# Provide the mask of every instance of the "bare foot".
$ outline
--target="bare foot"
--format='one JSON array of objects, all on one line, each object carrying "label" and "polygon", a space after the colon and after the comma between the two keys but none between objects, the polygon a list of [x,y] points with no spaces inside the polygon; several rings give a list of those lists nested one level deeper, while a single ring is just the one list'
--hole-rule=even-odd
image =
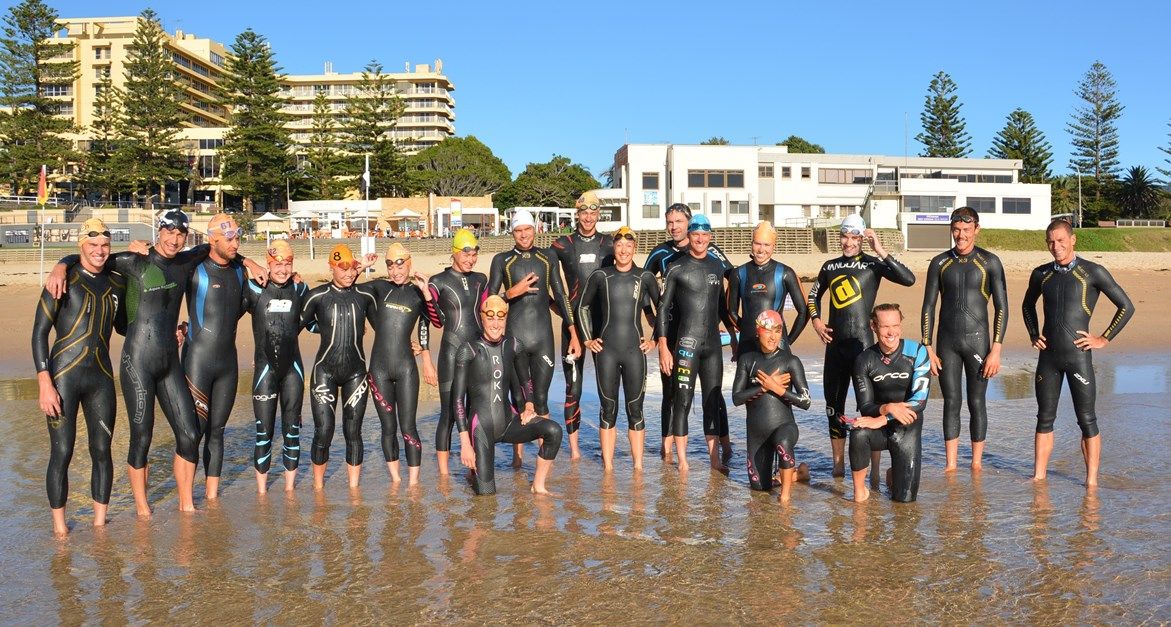
[{"label": "bare foot", "polygon": [[973,461],[971,467],[972,472],[978,472],[982,471],[982,462]]},{"label": "bare foot", "polygon": [[782,493],[782,494],[778,496],[778,502],[779,502],[786,505],[790,503],[791,499],[791,497],[786,495]]},{"label": "bare foot", "polygon": [[1034,481],[1045,481],[1047,478],[1045,473],[1036,473],[1031,479]]},{"label": "bare foot", "polygon": [[856,503],[861,503],[866,501],[870,496],[870,490],[863,487],[863,492],[860,493],[856,491],[855,492],[853,500]]},{"label": "bare foot", "polygon": [[725,465],[712,460],[711,469],[726,475],[730,472],[729,468]]},{"label": "bare foot", "polygon": [[733,449],[730,443],[723,446],[721,462],[725,467],[731,460],[733,456]]},{"label": "bare foot", "polygon": [[183,513],[195,513],[197,510],[193,504],[189,505],[182,505],[182,503],[179,507],[179,511]]},{"label": "bare foot", "polygon": [[949,464],[944,466],[944,472],[953,472],[957,470],[957,464]]},{"label": "bare foot", "polygon": [[530,489],[532,493],[538,495],[555,497],[557,495],[549,491],[543,486],[539,488],[536,484],[533,484]]},{"label": "bare foot", "polygon": [[832,472],[832,477],[838,478],[843,477],[845,473],[844,469],[844,465],[842,466],[838,466],[834,465]]},{"label": "bare foot", "polygon": [[772,477],[771,483],[773,487],[777,487],[782,485],[782,480],[780,475],[780,471]]},{"label": "bare foot", "polygon": [[144,505],[144,506],[137,507],[137,517],[144,519],[148,519],[152,517],[152,509],[148,506]]},{"label": "bare foot", "polygon": [[678,464],[678,468],[681,473],[687,473],[689,470],[689,465],[686,459],[680,459]]},{"label": "bare foot", "polygon": [[797,466],[796,473],[796,481],[804,483],[810,483],[810,470],[807,463],[801,463]]},{"label": "bare foot", "polygon": [[893,484],[893,468],[888,468],[885,475],[885,481],[888,488],[890,489]]},{"label": "bare foot", "polygon": [[510,465],[514,468],[518,469],[522,467],[523,463],[523,458],[519,456],[514,455],[513,459]]}]

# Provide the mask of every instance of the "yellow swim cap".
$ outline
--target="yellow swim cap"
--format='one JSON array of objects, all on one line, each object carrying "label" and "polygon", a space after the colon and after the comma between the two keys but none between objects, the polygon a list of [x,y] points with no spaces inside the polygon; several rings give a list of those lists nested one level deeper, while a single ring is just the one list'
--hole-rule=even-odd
[{"label": "yellow swim cap", "polygon": [[623,226],[613,232],[612,236],[615,243],[621,239],[628,239],[637,242],[637,234],[628,226]]},{"label": "yellow swim cap", "polygon": [[585,210],[596,211],[600,208],[600,201],[595,191],[590,190],[583,193],[581,195],[577,200],[575,204],[577,211],[581,211]]},{"label": "yellow swim cap", "polygon": [[478,241],[475,235],[469,229],[461,228],[454,234],[452,245],[452,249],[453,253],[460,252],[472,252],[467,249],[478,249]]},{"label": "yellow swim cap", "polygon": [[292,246],[285,240],[281,239],[279,240],[273,240],[266,252],[267,260],[269,263],[276,262],[292,261],[294,257]]},{"label": "yellow swim cap", "polygon": [[83,223],[80,229],[78,237],[79,246],[89,240],[104,237],[108,240],[110,239],[110,233],[108,228],[104,222],[98,218],[90,218]]},{"label": "yellow swim cap", "polygon": [[410,259],[412,254],[400,243],[394,242],[387,248],[386,255],[386,261],[394,261],[402,259]]},{"label": "yellow swim cap", "polygon": [[339,244],[333,248],[329,256],[328,264],[331,266],[346,268],[350,263],[359,264],[359,262],[355,259],[351,250],[346,244]]}]

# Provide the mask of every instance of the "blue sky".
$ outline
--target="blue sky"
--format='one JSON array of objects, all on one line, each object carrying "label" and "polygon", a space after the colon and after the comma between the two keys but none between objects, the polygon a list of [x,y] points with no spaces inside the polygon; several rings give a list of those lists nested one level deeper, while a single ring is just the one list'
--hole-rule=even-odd
[{"label": "blue sky", "polygon": [[[1079,102],[1072,92],[1095,59],[1104,62],[1116,78],[1119,100],[1127,107],[1119,123],[1122,164],[1166,167],[1171,117],[1171,2],[969,2],[965,3],[789,2],[467,2],[287,2],[206,0],[202,2],[154,2],[169,32],[177,29],[229,43],[248,26],[269,38],[286,73],[317,73],[328,60],[338,72],[356,71],[373,58],[392,71],[440,58],[455,87],[457,134],[478,136],[517,173],[527,164],[562,153],[599,174],[624,142],[696,143],[717,134],[739,144],[771,144],[795,133],[838,153],[917,154],[921,147],[914,141],[928,83],[942,69],[956,81],[975,156],[984,156],[1009,112],[1019,106],[1031,112],[1053,146],[1055,173],[1067,172],[1070,146],[1066,124]],[[147,4],[120,0],[45,0],[64,17],[137,14]]]}]

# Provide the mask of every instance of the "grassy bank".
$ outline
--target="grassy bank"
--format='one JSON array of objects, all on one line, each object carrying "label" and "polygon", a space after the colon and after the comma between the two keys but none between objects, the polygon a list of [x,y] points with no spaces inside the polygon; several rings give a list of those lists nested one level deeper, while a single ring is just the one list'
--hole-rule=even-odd
[{"label": "grassy bank", "polygon": [[[1078,250],[1088,252],[1171,252],[1171,228],[1084,228],[1076,230]],[[1044,231],[1026,231],[1002,229],[981,229],[978,245],[991,250],[1043,250],[1045,246]]]}]

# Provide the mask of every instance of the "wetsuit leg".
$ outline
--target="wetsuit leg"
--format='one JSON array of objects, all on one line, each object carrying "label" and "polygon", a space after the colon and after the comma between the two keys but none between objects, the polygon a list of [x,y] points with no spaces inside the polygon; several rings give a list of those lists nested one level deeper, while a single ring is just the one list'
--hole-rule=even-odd
[{"label": "wetsuit leg", "polygon": [[113,381],[102,376],[91,382],[90,387],[80,400],[87,427],[87,436],[92,466],[91,475],[91,493],[94,501],[103,504],[109,504],[113,474],[113,465],[111,445],[116,411],[116,394]]},{"label": "wetsuit leg", "polygon": [[528,424],[522,425],[519,416],[513,415],[496,441],[509,444],[518,444],[531,442],[541,439],[541,445],[537,454],[541,459],[554,460],[559,450],[563,435],[562,426],[553,420],[537,418],[531,420]]},{"label": "wetsuit leg", "polygon": [[311,376],[310,386],[312,390],[311,409],[314,421],[314,434],[312,443],[311,456],[312,463],[316,465],[326,464],[329,458],[331,445],[335,427],[335,417],[338,385],[330,374],[323,369],[316,368]]},{"label": "wetsuit leg", "polygon": [[549,415],[548,396],[554,369],[554,354],[552,336],[551,332],[540,338],[531,346],[525,343],[525,350],[530,354],[529,367],[533,385],[533,394],[534,408],[538,415],[544,416]]},{"label": "wetsuit leg", "polygon": [[774,451],[769,442],[771,434],[775,429],[776,421],[767,418],[753,417],[747,420],[746,428],[747,442],[747,468],[751,489],[761,491],[771,490],[772,486]]},{"label": "wetsuit leg", "polygon": [[628,429],[632,431],[642,431],[646,428],[643,413],[643,405],[645,393],[647,362],[644,354],[640,350],[636,350],[631,353],[625,355],[620,364],[628,423]]},{"label": "wetsuit leg", "polygon": [[1063,374],[1053,350],[1042,350],[1039,354],[1035,375],[1035,390],[1038,406],[1036,433],[1053,433],[1063,379]]},{"label": "wetsuit leg", "polygon": [[665,438],[671,435],[671,420],[673,402],[674,380],[673,374],[662,374],[660,370],[660,376],[662,393],[661,410],[661,423],[662,437]]},{"label": "wetsuit leg", "polygon": [[361,434],[362,425],[368,397],[368,387],[366,375],[362,374],[345,381],[342,385],[342,404],[343,432],[346,444],[346,463],[355,467],[363,462],[364,450]]},{"label": "wetsuit leg", "polygon": [[176,440],[176,452],[182,459],[197,465],[199,457],[199,427],[191,394],[187,385],[180,362],[176,359],[160,381],[157,390],[158,400],[164,414],[171,426]]},{"label": "wetsuit leg", "polygon": [[834,439],[839,439],[847,437],[847,431],[841,421],[841,416],[845,415],[845,403],[849,387],[851,383],[852,367],[852,359],[844,348],[845,339],[839,342],[831,342],[826,348],[824,365],[823,386],[828,426],[830,437]]},{"label": "wetsuit leg", "polygon": [[478,414],[473,413],[469,428],[470,436],[476,456],[475,467],[472,483],[475,494],[480,495],[495,494],[494,468],[495,438],[492,420],[480,421]]},{"label": "wetsuit leg", "polygon": [[617,418],[619,385],[621,374],[620,356],[608,350],[594,355],[595,374],[601,408],[600,415],[600,428],[605,429],[615,428]]},{"label": "wetsuit leg", "polygon": [[438,370],[440,401],[441,409],[436,431],[435,443],[436,451],[450,451],[452,439],[453,417],[453,403],[450,397],[454,369],[455,357],[458,347],[454,346],[449,347],[445,345],[440,348]]},{"label": "wetsuit leg", "polygon": [[671,384],[672,390],[672,399],[670,415],[670,423],[668,435],[678,437],[688,435],[688,421],[694,397],[695,381],[698,373],[697,352],[698,341],[694,338],[686,337],[681,337],[677,343],[674,355],[674,366]]},{"label": "wetsuit leg", "polygon": [[282,427],[282,450],[284,467],[290,471],[296,470],[299,464],[300,454],[300,430],[302,422],[302,404],[304,389],[304,380],[299,368],[296,364],[284,377],[280,392]]},{"label": "wetsuit leg", "polygon": [[898,502],[912,502],[916,500],[921,468],[921,444],[922,418],[909,425],[902,425],[891,428],[891,434],[888,438],[892,472],[891,499]]},{"label": "wetsuit leg", "polygon": [[982,376],[983,360],[990,350],[988,336],[982,333],[969,336],[964,356],[964,361],[967,395],[967,404],[970,416],[969,421],[969,434],[972,442],[982,442],[986,440],[987,426],[986,393],[989,380]]},{"label": "wetsuit leg", "polygon": [[943,432],[945,440],[954,440],[960,436],[960,413],[963,402],[962,395],[962,381],[965,368],[964,361],[959,351],[955,350],[954,346],[950,341],[946,340],[940,342],[936,349],[937,355],[943,364],[938,378],[943,397]]},{"label": "wetsuit leg", "polygon": [[563,374],[566,382],[564,411],[565,429],[566,433],[574,433],[579,429],[581,416],[580,403],[583,387],[585,359],[583,354],[571,363],[565,361],[570,341],[569,328],[566,324],[562,326],[562,356]]},{"label": "wetsuit leg", "polygon": [[80,390],[69,390],[67,385],[73,383],[75,388],[79,382],[71,382],[64,378],[55,381],[61,400],[61,413],[55,417],[46,416],[50,439],[50,455],[46,478],[46,487],[51,509],[65,507],[68,492],[68,469],[74,450],[77,414],[80,404]]},{"label": "wetsuit leg", "polygon": [[370,389],[370,395],[373,399],[381,425],[381,444],[386,462],[398,461],[399,455],[397,436],[398,424],[397,414],[395,410],[397,398],[395,384],[387,374],[381,373],[377,374],[369,373],[368,378]]},{"label": "wetsuit leg", "polygon": [[[209,386],[205,388],[208,392],[208,400],[203,437],[204,441],[203,458],[206,476],[219,477],[222,473],[224,446],[224,434],[227,422],[234,404],[238,382],[238,368],[234,359],[230,363],[216,369]],[[193,400],[196,388],[192,387]]]},{"label": "wetsuit leg", "polygon": [[255,468],[258,472],[265,473],[269,471],[271,463],[271,450],[272,442],[275,437],[275,420],[279,402],[278,382],[275,378],[275,373],[265,364],[257,363],[258,373],[255,377],[253,389],[253,406],[255,418],[255,431],[256,439],[253,459]]},{"label": "wetsuit leg", "polygon": [[796,422],[785,422],[773,432],[770,441],[774,449],[780,469],[792,469],[796,467],[795,456],[795,448],[799,435],[799,430]]},{"label": "wetsuit leg", "polygon": [[1066,366],[1066,373],[1076,416],[1083,438],[1089,438],[1099,435],[1099,430],[1096,420],[1095,404],[1096,394],[1096,381],[1092,364],[1092,354],[1088,351],[1069,354]]},{"label": "wetsuit leg", "polygon": [[884,450],[888,449],[888,436],[892,427],[887,426],[881,429],[854,429],[849,431],[849,438],[848,455],[850,463],[851,471],[857,471],[869,468],[871,461],[871,452]]},{"label": "wetsuit leg", "polygon": [[722,349],[717,338],[712,347],[712,341],[708,343],[698,364],[700,382],[702,393],[703,420],[705,436],[716,436],[723,438],[729,436],[729,427],[727,415],[726,403],[722,393],[723,370],[722,361]]},{"label": "wetsuit leg", "polygon": [[419,374],[413,359],[401,374],[395,384],[399,423],[403,439],[403,447],[408,467],[417,467],[421,466],[422,450],[417,427],[417,411],[420,383]]},{"label": "wetsuit leg", "polygon": [[136,362],[141,363],[128,352],[124,352],[120,361],[120,379],[125,407],[130,421],[129,447],[127,462],[133,469],[141,469],[146,466],[153,433],[155,415],[156,381],[153,374],[137,366]]}]

